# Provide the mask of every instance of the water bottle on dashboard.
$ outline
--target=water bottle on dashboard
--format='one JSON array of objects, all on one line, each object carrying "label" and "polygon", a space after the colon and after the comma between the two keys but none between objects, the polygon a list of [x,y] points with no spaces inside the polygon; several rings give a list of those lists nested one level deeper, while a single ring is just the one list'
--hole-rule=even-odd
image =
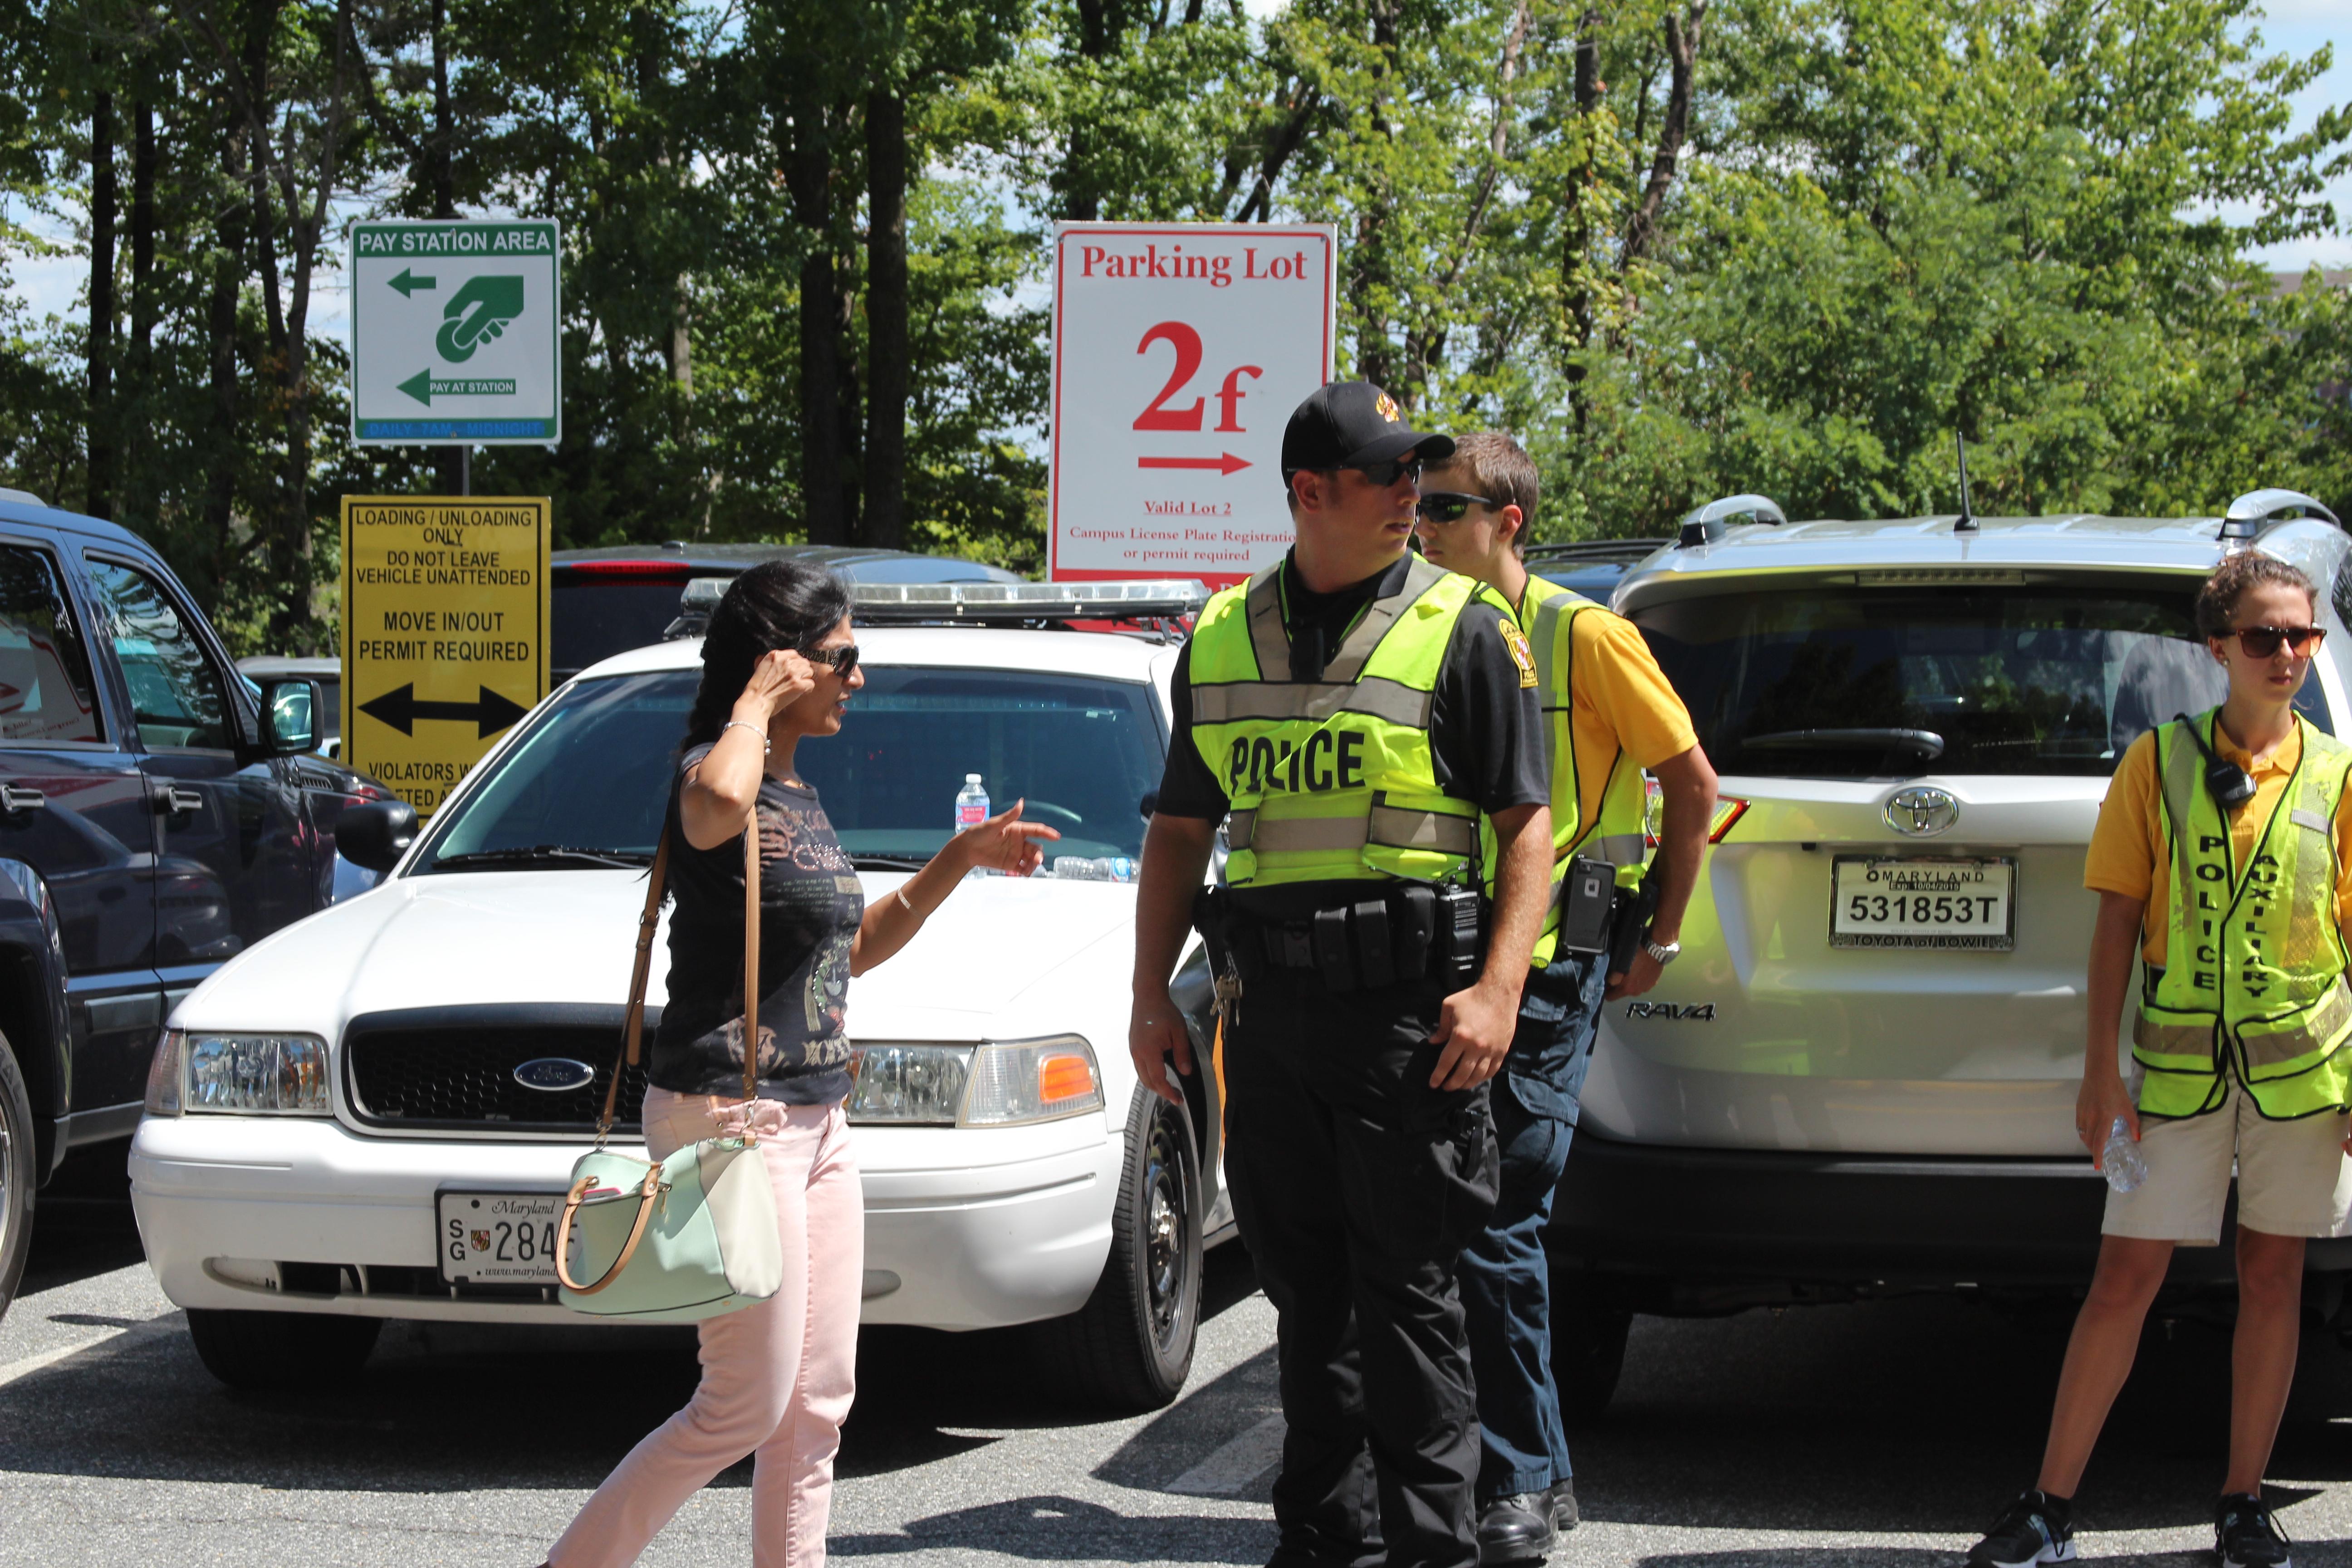
[{"label": "water bottle on dashboard", "polygon": [[964,784],[955,798],[954,831],[959,833],[979,826],[986,821],[990,814],[990,800],[980,773],[966,774]]}]

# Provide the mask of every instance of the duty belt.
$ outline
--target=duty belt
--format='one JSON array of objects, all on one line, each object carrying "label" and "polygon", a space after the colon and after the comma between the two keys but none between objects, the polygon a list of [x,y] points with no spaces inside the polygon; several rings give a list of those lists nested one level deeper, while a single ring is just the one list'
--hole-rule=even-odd
[{"label": "duty belt", "polygon": [[1473,889],[1397,882],[1384,887],[1364,884],[1373,896],[1289,914],[1258,913],[1237,908],[1231,914],[1230,946],[1244,984],[1254,973],[1274,971],[1315,974],[1331,993],[1380,989],[1434,977],[1465,982],[1475,971],[1481,933],[1480,902]]}]

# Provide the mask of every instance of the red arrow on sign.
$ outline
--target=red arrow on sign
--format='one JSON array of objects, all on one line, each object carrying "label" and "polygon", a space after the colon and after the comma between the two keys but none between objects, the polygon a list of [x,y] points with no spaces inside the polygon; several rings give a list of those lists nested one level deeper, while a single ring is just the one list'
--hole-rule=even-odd
[{"label": "red arrow on sign", "polygon": [[1215,469],[1228,475],[1239,469],[1252,466],[1250,462],[1227,452],[1217,458],[1173,458],[1139,457],[1138,468],[1155,468]]}]

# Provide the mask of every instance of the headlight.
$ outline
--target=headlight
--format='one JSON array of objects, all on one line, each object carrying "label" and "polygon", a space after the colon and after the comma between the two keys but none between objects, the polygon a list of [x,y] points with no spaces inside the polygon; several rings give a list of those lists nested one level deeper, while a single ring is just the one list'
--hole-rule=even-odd
[{"label": "headlight", "polygon": [[182,1088],[181,1058],[184,1036],[177,1030],[164,1030],[152,1059],[145,1088],[144,1109],[148,1114],[177,1118],[182,1112]]},{"label": "headlight", "polygon": [[1090,1045],[1081,1036],[1066,1035],[1025,1041],[991,1042],[982,1046],[973,1061],[961,1125],[1011,1125],[1050,1120],[1099,1109],[1104,1104],[1100,1078]]},{"label": "headlight", "polygon": [[1089,1043],[1073,1034],[1030,1040],[963,1045],[876,1044],[856,1048],[858,1068],[846,1111],[854,1122],[974,1126],[1002,1126],[1049,1121],[1099,1109],[1104,1104],[1099,1072]]},{"label": "headlight", "polygon": [[[170,1031],[158,1060],[165,1050],[185,1061],[169,1092],[183,1098],[184,1111],[325,1116],[331,1114],[326,1042],[315,1037],[298,1035],[226,1035]],[[161,1096],[151,1073],[150,1105],[155,1105]]]},{"label": "headlight", "polygon": [[846,1107],[849,1121],[865,1122],[954,1124],[962,1102],[973,1046],[875,1045],[857,1049],[856,1080]]}]

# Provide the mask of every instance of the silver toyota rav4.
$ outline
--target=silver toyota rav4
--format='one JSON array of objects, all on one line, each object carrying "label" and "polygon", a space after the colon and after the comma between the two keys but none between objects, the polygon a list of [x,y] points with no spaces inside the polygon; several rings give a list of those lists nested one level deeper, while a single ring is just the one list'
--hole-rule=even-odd
[{"label": "silver toyota rav4", "polygon": [[[1566,1401],[1588,1414],[1607,1401],[1622,1365],[1631,1313],[1693,1314],[1924,1289],[2024,1296],[2073,1291],[2088,1279],[2105,1189],[2072,1131],[2083,1059],[2087,955],[2097,898],[2082,886],[2085,848],[2116,759],[2142,731],[2220,701],[2225,685],[2192,631],[2194,593],[2226,551],[2254,548],[2296,564],[2319,586],[2327,638],[2296,706],[2322,730],[2352,734],[2352,540],[2316,500],[2264,489],[2202,520],[2065,516],[1788,523],[1764,497],[1733,497],[1691,514],[1679,538],[1627,574],[1612,602],[1641,628],[1690,711],[1724,795],[1676,962],[1649,995],[1607,1003],[1549,1244],[1555,1272],[1555,1358]],[[2312,1247],[2312,1288],[2324,1308],[2341,1302],[2352,1241]],[[2227,1283],[2226,1248],[2183,1252],[2173,1277],[2191,1289]]]}]

